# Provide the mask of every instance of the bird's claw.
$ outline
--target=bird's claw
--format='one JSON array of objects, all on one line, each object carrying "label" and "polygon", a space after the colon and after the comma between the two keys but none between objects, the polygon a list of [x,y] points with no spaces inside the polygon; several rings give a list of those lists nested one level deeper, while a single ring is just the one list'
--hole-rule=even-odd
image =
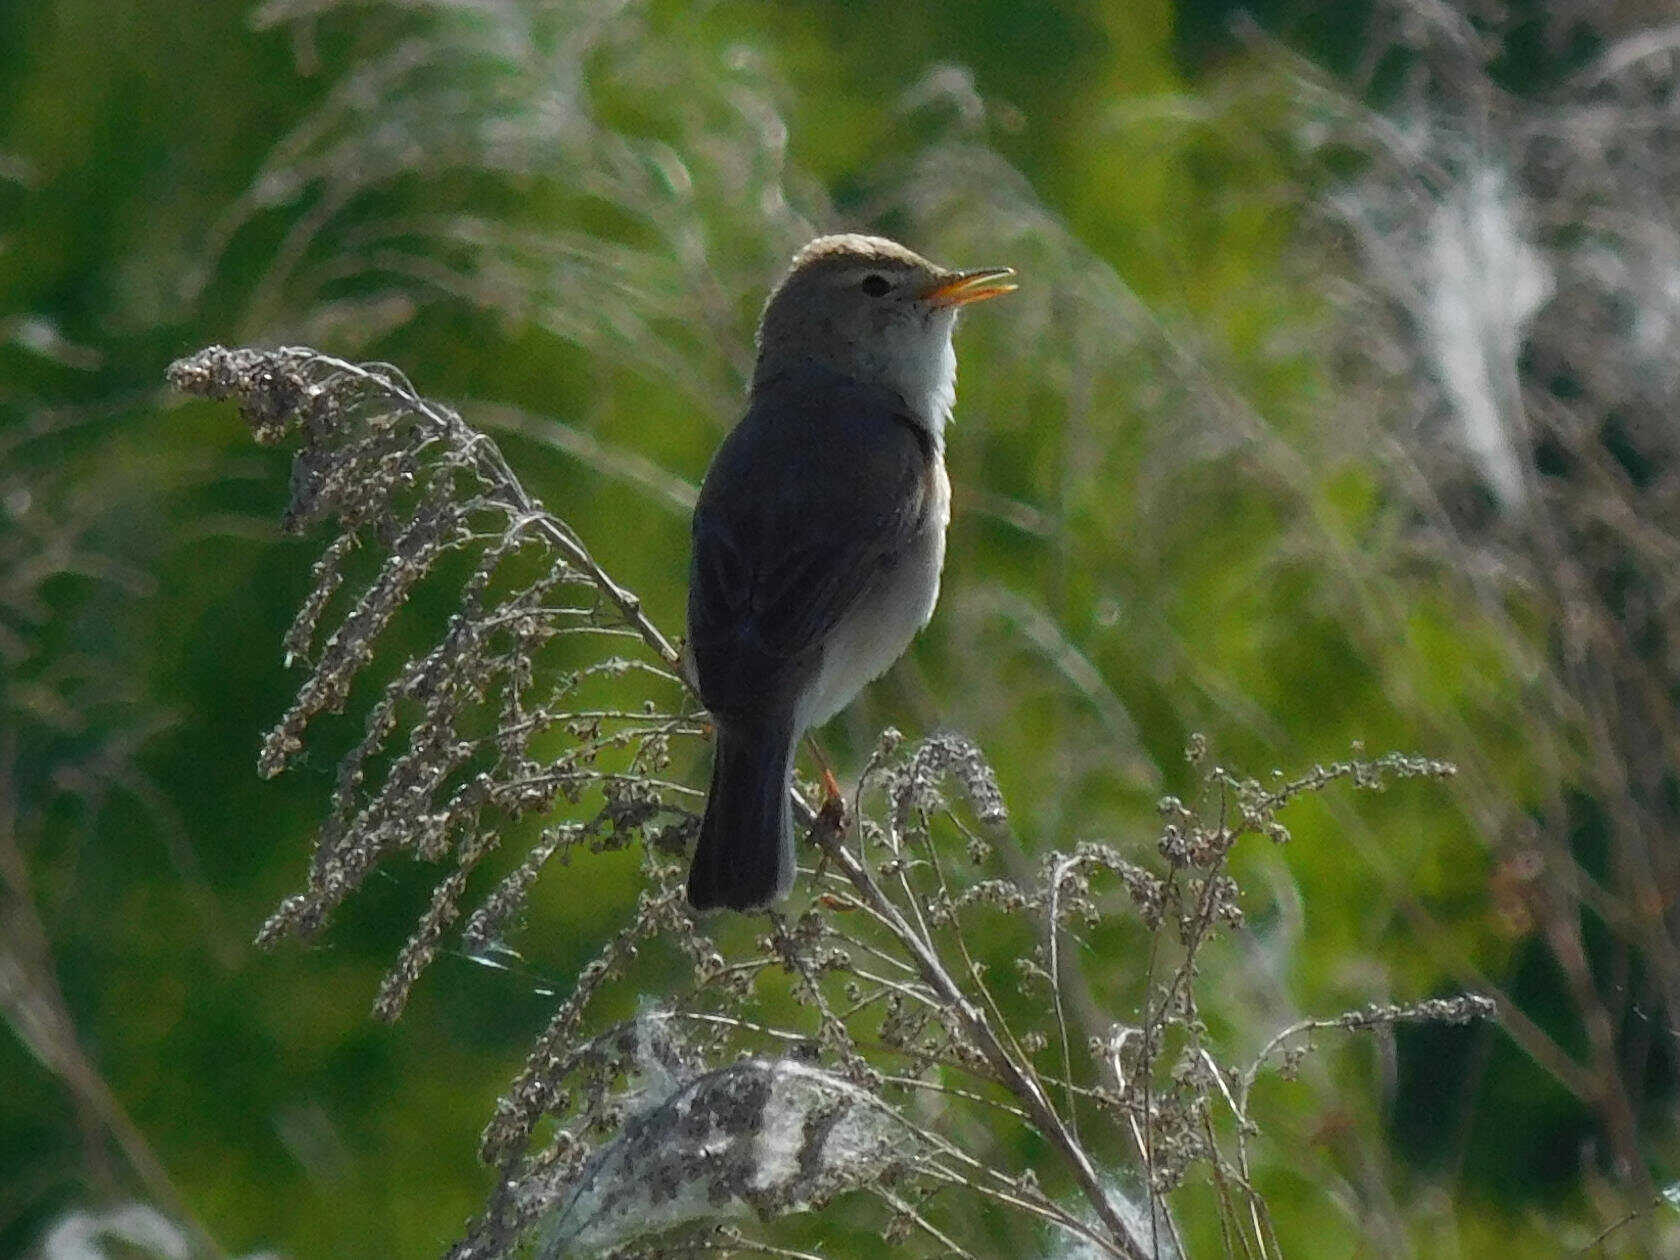
[{"label": "bird's claw", "polygon": [[844,799],[839,783],[831,771],[824,766],[821,778],[822,800],[818,813],[819,818],[827,825],[836,831],[842,829],[846,815]]}]

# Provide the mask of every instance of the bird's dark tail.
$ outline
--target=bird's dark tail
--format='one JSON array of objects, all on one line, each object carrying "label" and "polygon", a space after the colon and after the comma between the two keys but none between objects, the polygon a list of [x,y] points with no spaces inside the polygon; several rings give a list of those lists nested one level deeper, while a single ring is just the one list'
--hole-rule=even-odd
[{"label": "bird's dark tail", "polygon": [[722,906],[741,911],[765,906],[784,897],[792,888],[795,872],[793,828],[789,796],[796,739],[790,720],[778,720],[749,724],[717,724],[714,768],[707,803],[688,879],[688,899],[697,911]]}]

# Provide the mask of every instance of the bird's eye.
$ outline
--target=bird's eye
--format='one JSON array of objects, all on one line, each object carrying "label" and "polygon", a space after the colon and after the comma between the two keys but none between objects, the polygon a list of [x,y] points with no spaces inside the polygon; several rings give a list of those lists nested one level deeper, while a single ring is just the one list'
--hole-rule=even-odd
[{"label": "bird's eye", "polygon": [[876,297],[885,295],[891,287],[889,282],[884,276],[877,274],[870,274],[863,279],[861,283],[862,291],[869,296]]}]

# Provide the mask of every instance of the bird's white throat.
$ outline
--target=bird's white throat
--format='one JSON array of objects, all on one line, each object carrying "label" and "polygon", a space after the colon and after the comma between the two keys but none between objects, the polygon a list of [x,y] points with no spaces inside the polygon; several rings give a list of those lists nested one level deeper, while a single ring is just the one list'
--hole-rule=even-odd
[{"label": "bird's white throat", "polygon": [[874,346],[880,357],[868,366],[878,374],[876,380],[899,395],[936,439],[941,439],[954,407],[957,363],[952,340],[955,312],[942,311],[913,327],[901,327],[895,336],[883,338]]}]

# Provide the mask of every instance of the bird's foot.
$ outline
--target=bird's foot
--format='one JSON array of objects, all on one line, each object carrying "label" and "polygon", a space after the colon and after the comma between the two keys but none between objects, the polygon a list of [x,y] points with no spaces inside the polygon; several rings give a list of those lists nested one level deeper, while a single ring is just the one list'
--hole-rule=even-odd
[{"label": "bird's foot", "polygon": [[840,786],[832,771],[825,766],[822,770],[821,780],[822,800],[818,813],[823,822],[837,831],[843,827],[846,815],[845,803]]}]

